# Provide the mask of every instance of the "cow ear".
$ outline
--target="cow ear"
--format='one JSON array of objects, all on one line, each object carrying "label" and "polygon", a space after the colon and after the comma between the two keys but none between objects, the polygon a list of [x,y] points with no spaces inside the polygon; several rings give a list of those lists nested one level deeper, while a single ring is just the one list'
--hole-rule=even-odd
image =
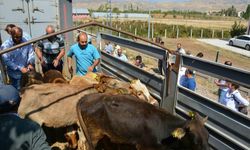
[{"label": "cow ear", "polygon": [[202,123],[205,124],[205,123],[208,119],[208,116],[206,116],[206,117],[202,119]]},{"label": "cow ear", "polygon": [[171,134],[174,138],[176,138],[180,139],[185,136],[186,133],[184,129],[182,128],[178,128],[174,130]]}]

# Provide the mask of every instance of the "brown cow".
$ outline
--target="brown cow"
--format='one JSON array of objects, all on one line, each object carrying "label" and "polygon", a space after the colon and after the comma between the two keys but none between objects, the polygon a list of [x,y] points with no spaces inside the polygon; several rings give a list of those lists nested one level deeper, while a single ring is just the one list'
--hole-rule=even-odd
[{"label": "brown cow", "polygon": [[20,86],[21,84],[21,88],[23,88],[29,86],[33,84],[42,84],[43,82],[43,78],[41,74],[35,71],[29,71],[29,72],[22,74],[21,81]]},{"label": "brown cow", "polygon": [[136,145],[136,149],[145,150],[181,149],[204,150],[209,149],[208,142],[208,133],[204,126],[204,121],[197,113],[192,120],[185,121],[163,110],[138,99],[132,96],[126,95],[91,94],[82,98],[79,102],[77,106],[78,115],[80,123],[90,147],[90,149],[96,148],[98,141],[104,137],[108,137],[113,143],[130,144]]},{"label": "brown cow", "polygon": [[51,70],[47,71],[44,75],[43,79],[44,83],[67,83],[66,79],[63,77],[62,73],[57,70]]}]

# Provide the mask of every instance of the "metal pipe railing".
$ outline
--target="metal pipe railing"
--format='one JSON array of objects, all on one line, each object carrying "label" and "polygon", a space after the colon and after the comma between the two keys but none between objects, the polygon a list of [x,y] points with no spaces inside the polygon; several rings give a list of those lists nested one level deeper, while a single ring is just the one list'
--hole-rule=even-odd
[{"label": "metal pipe railing", "polygon": [[103,27],[103,28],[118,32],[132,37],[136,39],[139,39],[143,41],[159,47],[163,49],[168,51],[168,52],[172,54],[174,52],[161,45],[153,42],[149,40],[142,38],[131,33],[119,30],[102,24],[97,22],[91,22],[89,23],[88,23],[74,27],[73,27],[56,32],[48,35],[44,35],[40,37],[36,38],[35,38],[24,43],[19,44],[10,48],[0,51],[0,55],[4,54],[5,53],[9,52],[21,47],[37,42],[37,41],[49,38],[49,37],[61,34],[75,30],[86,27],[91,26],[96,26]]}]

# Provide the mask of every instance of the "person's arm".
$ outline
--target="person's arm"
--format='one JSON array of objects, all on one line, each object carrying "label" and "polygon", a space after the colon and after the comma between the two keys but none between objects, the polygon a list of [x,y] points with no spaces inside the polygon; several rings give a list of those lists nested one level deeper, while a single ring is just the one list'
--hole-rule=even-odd
[{"label": "person's arm", "polygon": [[249,106],[249,101],[243,97],[241,96],[240,92],[235,92],[237,93],[234,93],[235,98],[239,103],[244,105],[245,106]]},{"label": "person's arm", "polygon": [[100,63],[100,55],[98,51],[95,47],[92,48],[94,48],[93,52],[92,56],[93,54],[94,61],[92,65],[88,68],[89,69],[87,70],[92,72],[96,66]]},{"label": "person's arm", "polygon": [[3,60],[6,66],[7,66],[12,70],[18,70],[22,72],[23,73],[29,72],[28,71],[28,69],[24,67],[26,66],[16,64],[16,62],[11,61],[10,56],[6,53],[2,55]]},{"label": "person's arm", "polygon": [[93,72],[94,68],[100,63],[100,58],[96,59],[93,63],[93,65],[91,65],[88,69],[88,71]]},{"label": "person's arm", "polygon": [[72,61],[72,57],[74,53],[73,52],[73,48],[71,47],[67,54],[67,60],[68,70],[72,77],[73,73]]},{"label": "person's arm", "polygon": [[45,65],[45,61],[44,61],[42,52],[43,46],[42,42],[40,40],[40,43],[39,41],[35,47],[35,52],[37,56],[37,57],[39,60],[41,64],[41,65]]},{"label": "person's arm", "polygon": [[34,150],[51,150],[51,149],[46,140],[46,136],[44,132],[40,126],[38,125],[36,125],[35,129],[36,127],[36,129],[32,136],[32,142],[31,149]]},{"label": "person's arm", "polygon": [[222,82],[220,81],[222,80],[215,80],[214,83],[218,86],[227,87],[228,85],[226,81]]},{"label": "person's arm", "polygon": [[28,69],[29,69],[33,70],[35,65],[35,53],[32,45],[28,45],[27,49],[28,47],[28,57],[27,62],[28,60],[28,67],[27,65]]},{"label": "person's arm", "polygon": [[54,61],[53,59],[53,63],[55,67],[58,66],[59,62],[64,55],[65,55],[64,40],[61,38],[59,38],[58,45],[59,43],[60,52],[56,58],[55,59]]},{"label": "person's arm", "polygon": [[58,55],[53,61],[53,63],[55,67],[58,66],[59,62],[61,59],[65,54],[65,50],[63,49],[61,49],[60,53]]}]

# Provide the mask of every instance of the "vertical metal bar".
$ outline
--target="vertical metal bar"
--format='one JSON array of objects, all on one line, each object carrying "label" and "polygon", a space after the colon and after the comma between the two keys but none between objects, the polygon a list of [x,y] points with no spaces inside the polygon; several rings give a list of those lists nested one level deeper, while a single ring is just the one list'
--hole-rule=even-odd
[{"label": "vertical metal bar", "polygon": [[149,11],[148,24],[148,41],[150,38],[150,16],[151,18],[150,13],[150,9]]},{"label": "vertical metal bar", "polygon": [[219,55],[219,51],[217,51],[216,56],[215,62],[218,62]]},{"label": "vertical metal bar", "polygon": [[192,31],[192,28],[191,28],[190,32],[190,36],[192,39],[192,33],[193,35]]},{"label": "vertical metal bar", "polygon": [[28,20],[28,24],[30,36],[32,37],[31,23],[30,18],[31,17],[30,14],[30,10],[29,6],[30,8],[29,4],[29,0],[26,0],[27,4]]},{"label": "vertical metal bar", "polygon": [[6,73],[4,68],[2,59],[2,55],[0,55],[0,70],[1,74],[0,74],[2,77],[3,83],[7,84],[7,78]]}]

